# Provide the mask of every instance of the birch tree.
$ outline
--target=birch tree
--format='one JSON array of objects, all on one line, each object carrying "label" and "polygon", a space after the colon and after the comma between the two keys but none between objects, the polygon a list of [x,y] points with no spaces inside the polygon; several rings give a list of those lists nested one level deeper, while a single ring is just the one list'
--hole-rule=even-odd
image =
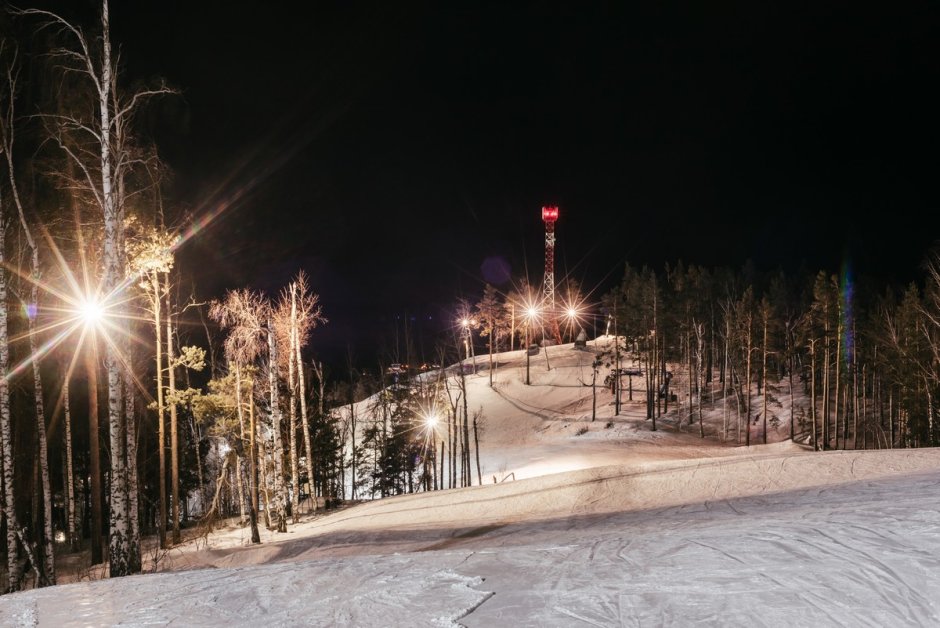
[{"label": "birch tree", "polygon": [[476,316],[481,337],[487,338],[487,342],[489,357],[489,384],[492,388],[494,381],[494,353],[497,349],[498,342],[505,332],[504,306],[500,304],[496,288],[490,284],[486,284],[483,297],[475,306]]},{"label": "birch tree", "polygon": [[254,370],[249,368],[261,353],[264,337],[263,321],[265,302],[262,295],[246,290],[228,292],[223,300],[211,302],[209,312],[210,318],[215,319],[228,334],[224,342],[225,355],[236,372],[236,403],[243,452],[245,448],[246,433],[242,399],[244,382],[243,377],[248,379],[249,424],[247,431],[248,438],[249,492],[249,519],[253,543],[260,543],[260,536],[257,525],[258,502],[258,472],[256,466],[258,458],[258,449],[256,445],[257,428],[255,421],[253,386]]},{"label": "birch tree", "polygon": [[21,10],[20,15],[40,17],[43,28],[51,31],[63,43],[52,54],[77,87],[88,89],[95,103],[92,110],[77,108],[71,112],[46,115],[53,139],[77,169],[84,187],[92,196],[103,217],[104,247],[102,293],[111,297],[109,316],[118,340],[108,343],[106,354],[110,453],[111,459],[109,553],[109,573],[111,577],[131,574],[132,564],[129,553],[132,542],[128,510],[127,449],[127,429],[125,421],[121,348],[126,346],[127,328],[122,300],[117,297],[122,290],[125,271],[123,225],[127,192],[125,180],[136,159],[131,147],[132,125],[135,114],[147,99],[172,91],[163,84],[125,94],[118,87],[117,59],[111,53],[109,0],[102,0],[99,37],[88,38],[83,30],[54,13],[38,9]]},{"label": "birch tree", "polygon": [[41,541],[44,576],[44,581],[55,585],[54,541],[52,531],[52,498],[50,485],[43,391],[39,357],[40,353],[36,324],[39,305],[39,289],[42,276],[39,247],[31,221],[27,219],[23,197],[20,193],[14,161],[15,127],[15,104],[19,71],[15,51],[9,61],[4,65],[5,81],[2,116],[0,123],[0,141],[5,159],[10,196],[16,209],[19,222],[29,253],[30,264],[29,283],[29,295],[27,299],[27,323],[32,372],[36,430],[39,451],[38,462],[40,469],[42,501],[42,526]]},{"label": "birch tree", "polygon": [[7,544],[6,550],[8,589],[13,592],[19,589],[19,577],[17,561],[18,553],[16,531],[18,527],[16,508],[14,480],[14,458],[10,404],[9,381],[6,375],[10,370],[9,366],[8,303],[8,291],[6,263],[6,231],[8,222],[0,196],[0,375],[0,440],[2,459],[3,487],[4,506],[3,511],[6,526]]},{"label": "birch tree", "polygon": [[[290,392],[289,409],[292,467],[291,471],[294,490],[292,497],[292,511],[295,521],[299,510],[299,481],[298,427],[302,432],[306,470],[309,484],[313,487],[314,469],[304,367],[302,349],[307,344],[311,330],[318,325],[326,322],[319,304],[319,296],[311,291],[306,274],[301,271],[282,293],[275,317],[281,349],[282,361],[287,363],[288,377],[288,387]],[[298,400],[301,423],[297,423]]]},{"label": "birch tree", "polygon": [[[158,435],[157,442],[159,465],[159,536],[161,549],[167,547],[166,533],[168,520],[167,515],[166,464],[166,430],[165,421],[166,413],[164,379],[164,351],[162,339],[164,321],[162,319],[164,308],[163,301],[168,295],[169,274],[173,266],[173,257],[172,248],[176,239],[171,233],[154,229],[144,233],[138,238],[128,242],[128,259],[132,273],[138,278],[138,284],[148,302],[155,335],[155,350]],[[161,277],[165,277],[167,281],[161,281]]]},{"label": "birch tree", "polygon": [[287,531],[286,514],[287,503],[284,482],[284,469],[282,435],[282,417],[279,400],[278,389],[278,359],[276,335],[269,306],[267,309],[265,330],[267,338],[268,355],[267,366],[269,393],[270,397],[269,402],[270,422],[273,439],[274,469],[274,484],[277,520],[277,531],[283,533]]}]

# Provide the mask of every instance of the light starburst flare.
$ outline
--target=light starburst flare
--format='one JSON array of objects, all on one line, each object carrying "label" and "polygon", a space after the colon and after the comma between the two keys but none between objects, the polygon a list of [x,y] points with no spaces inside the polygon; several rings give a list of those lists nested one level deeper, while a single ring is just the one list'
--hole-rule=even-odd
[{"label": "light starburst flare", "polygon": [[78,313],[86,326],[96,326],[103,320],[105,313],[103,305],[94,297],[82,299],[78,305]]}]

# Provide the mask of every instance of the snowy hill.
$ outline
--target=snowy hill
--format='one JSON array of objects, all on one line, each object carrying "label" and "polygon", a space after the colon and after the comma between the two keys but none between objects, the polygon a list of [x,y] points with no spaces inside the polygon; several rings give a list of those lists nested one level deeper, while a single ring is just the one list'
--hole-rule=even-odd
[{"label": "snowy hill", "polygon": [[940,623],[940,513],[935,505],[940,472],[940,449],[813,453],[786,441],[787,423],[770,434],[772,444],[747,448],[721,443],[728,415],[714,407],[706,415],[706,440],[680,411],[663,419],[655,433],[644,417],[641,394],[616,417],[609,391],[598,390],[598,419],[591,422],[591,353],[563,346],[549,348],[550,370],[543,355],[532,356],[531,387],[524,384],[525,354],[502,354],[493,389],[484,369],[469,378],[469,404],[483,409],[485,425],[480,445],[483,485],[387,498],[304,520],[283,536],[266,532],[262,546],[248,546],[245,530],[234,526],[174,552],[160,566],[173,572],[62,586],[0,597],[0,623],[7,625],[236,625],[465,626],[820,625],[927,625]]}]

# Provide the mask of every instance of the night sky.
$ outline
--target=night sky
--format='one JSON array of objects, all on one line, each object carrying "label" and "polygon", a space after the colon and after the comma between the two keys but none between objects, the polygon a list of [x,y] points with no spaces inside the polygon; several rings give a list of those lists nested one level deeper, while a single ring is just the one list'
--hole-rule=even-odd
[{"label": "night sky", "polygon": [[183,267],[205,297],[242,285],[276,291],[301,267],[310,274],[331,324],[313,339],[329,354],[351,343],[359,356],[373,353],[376,330],[387,336],[396,315],[441,323],[459,295],[476,299],[482,291],[484,261],[504,260],[514,276],[541,281],[542,245],[541,205],[559,204],[557,276],[569,272],[587,287],[609,288],[627,261],[660,267],[665,260],[739,267],[749,258],[762,268],[837,267],[849,259],[858,272],[905,281],[917,278],[922,256],[940,235],[937,150],[940,143],[940,11],[934,2],[862,3],[517,3],[451,2],[311,3],[300,13],[293,3],[146,1],[112,3],[113,40],[121,45],[129,78],[164,77],[183,92],[152,107],[147,124],[176,173],[174,196],[177,206],[199,217],[227,205],[225,212],[181,251]]}]

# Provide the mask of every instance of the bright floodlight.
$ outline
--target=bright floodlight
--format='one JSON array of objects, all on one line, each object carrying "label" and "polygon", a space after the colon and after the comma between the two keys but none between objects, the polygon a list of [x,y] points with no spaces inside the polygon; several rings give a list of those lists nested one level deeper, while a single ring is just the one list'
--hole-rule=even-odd
[{"label": "bright floodlight", "polygon": [[461,320],[463,328],[464,327],[468,327],[470,323],[468,319],[466,318],[465,318]]},{"label": "bright floodlight", "polygon": [[430,414],[425,419],[426,425],[431,428],[434,428],[437,424],[439,420],[438,416],[435,414]]},{"label": "bright floodlight", "polygon": [[527,316],[531,318],[534,318],[537,314],[538,313],[537,309],[533,307],[529,307],[527,310]]},{"label": "bright floodlight", "polygon": [[104,310],[101,304],[97,301],[93,299],[89,299],[82,302],[79,309],[80,314],[86,325],[94,325],[101,321],[104,315]]},{"label": "bright floodlight", "polygon": [[574,308],[569,308],[567,311],[567,316],[572,319],[577,317],[578,313],[576,309]]}]

